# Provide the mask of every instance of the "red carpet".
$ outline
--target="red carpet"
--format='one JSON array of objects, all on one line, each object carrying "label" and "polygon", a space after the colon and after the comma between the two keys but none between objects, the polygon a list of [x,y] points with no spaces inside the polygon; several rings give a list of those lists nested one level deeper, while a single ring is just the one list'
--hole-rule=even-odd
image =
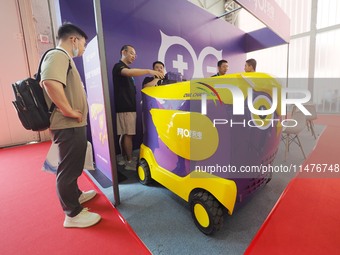
[{"label": "red carpet", "polygon": [[[268,254],[292,254],[305,255],[324,254],[331,255],[340,254],[340,172],[327,170],[324,174],[316,172],[312,173],[299,173],[297,177],[291,181],[280,198],[270,214],[252,241],[245,254],[252,255],[259,254],[263,255]],[[311,169],[311,164],[340,164],[340,116],[319,116],[318,123],[327,125],[326,129],[320,137],[316,147],[307,159],[304,165]]]},{"label": "red carpet", "polygon": [[0,211],[0,255],[37,254],[49,255],[60,254],[92,254],[151,254],[120,214],[86,176],[82,176],[79,181],[80,188],[84,190],[91,189],[97,189],[98,195],[93,199],[83,205],[102,215],[102,221],[93,227],[82,229],[64,229],[63,224],[64,216],[55,191],[55,176],[40,170],[50,145],[49,143],[44,143],[12,148],[0,149],[0,191],[2,204]]}]

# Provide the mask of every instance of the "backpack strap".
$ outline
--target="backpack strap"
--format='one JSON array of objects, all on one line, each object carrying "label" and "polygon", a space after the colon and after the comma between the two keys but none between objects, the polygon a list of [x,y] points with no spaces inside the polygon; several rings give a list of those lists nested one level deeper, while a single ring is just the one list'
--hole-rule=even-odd
[{"label": "backpack strap", "polygon": [[[35,80],[38,81],[40,84],[41,76],[41,69],[42,63],[44,59],[48,52],[52,51],[53,50],[58,50],[63,52],[68,56],[69,62],[68,70],[67,71],[67,75],[72,68],[71,63],[71,61],[68,55],[63,49],[57,48],[53,48],[48,50],[43,54],[43,55],[40,60],[37,75],[36,73]],[[55,107],[55,103],[54,105],[53,101],[49,110],[50,113],[52,113]]]},{"label": "backpack strap", "polygon": [[55,48],[53,49],[58,50],[64,52],[67,56],[69,60],[69,64],[67,72],[67,75],[72,68],[71,63],[71,62],[70,58],[68,54],[65,50],[59,48]]},{"label": "backpack strap", "polygon": [[72,68],[71,63],[71,61],[68,55],[63,49],[57,48],[53,48],[48,50],[47,50],[43,55],[40,60],[40,61],[37,73],[35,78],[36,80],[36,81],[40,82],[41,78],[41,69],[42,63],[44,59],[48,52],[52,51],[53,50],[57,50],[61,51],[65,53],[69,59],[69,66],[67,71],[67,75]]}]

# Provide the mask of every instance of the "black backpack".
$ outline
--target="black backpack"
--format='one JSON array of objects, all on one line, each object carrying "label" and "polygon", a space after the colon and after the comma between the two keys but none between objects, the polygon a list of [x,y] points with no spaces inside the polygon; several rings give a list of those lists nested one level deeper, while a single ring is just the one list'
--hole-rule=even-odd
[{"label": "black backpack", "polygon": [[[52,50],[60,50],[67,53],[61,49],[55,48],[56,49],[51,49],[45,52],[40,61],[38,71],[36,75],[35,79],[31,78],[27,78],[21,81],[18,81],[13,84],[12,85],[15,96],[15,101],[12,102],[18,114],[20,120],[24,128],[28,130],[37,131],[42,131],[48,129],[50,126],[50,116],[53,111],[55,107],[54,102],[49,109],[44,97],[43,90],[40,85],[41,76],[40,75],[42,62],[47,53]],[[70,62],[67,74],[71,68]]]}]

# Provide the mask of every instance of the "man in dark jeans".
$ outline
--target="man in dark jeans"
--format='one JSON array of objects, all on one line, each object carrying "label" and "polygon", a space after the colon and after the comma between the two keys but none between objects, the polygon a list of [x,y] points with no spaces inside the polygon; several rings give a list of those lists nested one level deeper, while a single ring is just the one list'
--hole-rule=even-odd
[{"label": "man in dark jeans", "polygon": [[72,24],[67,23],[61,26],[58,31],[58,36],[59,42],[57,48],[62,50],[53,50],[48,53],[43,61],[41,71],[41,83],[44,89],[45,98],[49,106],[54,103],[56,107],[51,116],[51,123],[50,128],[54,142],[58,145],[60,161],[57,171],[57,193],[62,207],[65,213],[64,227],[75,227],[82,228],[91,226],[99,222],[101,218],[99,214],[90,212],[85,208],[81,204],[93,198],[97,193],[93,190],[82,192],[78,186],[77,181],[83,170],[87,145],[87,138],[86,131],[88,108],[87,100],[83,84],[77,69],[72,58],[82,56],[85,50],[87,35],[79,28]]}]

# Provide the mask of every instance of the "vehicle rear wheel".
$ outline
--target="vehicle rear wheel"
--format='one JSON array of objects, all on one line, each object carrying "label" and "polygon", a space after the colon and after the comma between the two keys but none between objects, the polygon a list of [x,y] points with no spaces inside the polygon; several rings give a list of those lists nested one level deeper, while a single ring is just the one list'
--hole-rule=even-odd
[{"label": "vehicle rear wheel", "polygon": [[199,230],[205,234],[210,235],[217,231],[222,227],[223,223],[223,214],[224,208],[216,198],[207,191],[200,191],[194,194],[190,202],[190,207],[192,216],[195,223]]},{"label": "vehicle rear wheel", "polygon": [[141,184],[146,185],[150,184],[152,181],[150,170],[149,166],[146,160],[145,159],[141,159],[139,162],[139,163],[137,171],[138,179]]}]

